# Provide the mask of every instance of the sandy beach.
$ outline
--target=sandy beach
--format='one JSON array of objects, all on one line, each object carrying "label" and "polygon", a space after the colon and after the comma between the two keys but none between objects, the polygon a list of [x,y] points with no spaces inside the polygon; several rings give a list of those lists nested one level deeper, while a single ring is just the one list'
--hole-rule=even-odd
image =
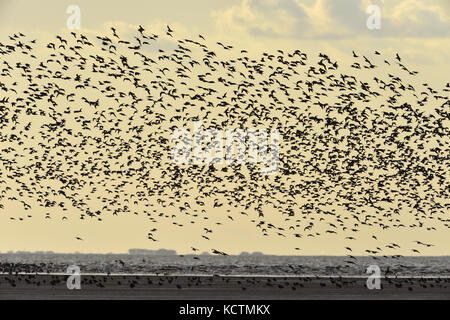
[{"label": "sandy beach", "polygon": [[130,275],[81,275],[81,289],[68,290],[66,282],[67,276],[63,275],[0,275],[0,299],[71,299],[137,299],[160,300],[181,300],[185,299],[196,300],[247,300],[251,299],[266,300],[339,299],[450,299],[450,279],[426,278],[381,279],[382,288],[370,290],[366,287],[366,278],[327,278],[305,277],[284,277],[220,276],[152,276],[142,275],[138,276]]}]

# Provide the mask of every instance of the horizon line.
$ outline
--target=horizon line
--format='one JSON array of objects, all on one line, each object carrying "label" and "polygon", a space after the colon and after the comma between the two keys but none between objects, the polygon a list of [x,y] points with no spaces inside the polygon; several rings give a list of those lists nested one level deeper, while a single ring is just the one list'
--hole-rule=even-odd
[{"label": "horizon line", "polygon": [[[170,249],[158,249],[154,250],[148,249],[138,249],[141,250],[148,250],[148,253],[136,253],[124,252],[118,253],[113,252],[101,253],[95,252],[91,253],[81,252],[65,252],[43,251],[26,251],[4,252],[0,252],[0,255],[32,254],[43,254],[66,255],[125,255],[156,256],[176,256],[180,257],[187,256],[223,256],[225,255],[212,254],[208,252],[197,253],[177,253],[176,250]],[[413,258],[436,257],[450,257],[450,254],[434,255],[359,255],[344,255],[322,254],[315,255],[289,254],[276,254],[272,253],[268,254],[256,251],[251,253],[244,251],[238,254],[228,254],[224,256],[268,256],[311,257],[351,257],[384,258]],[[176,253],[168,254],[162,254],[158,253],[154,254],[154,252],[158,252],[160,250],[173,251]]]}]

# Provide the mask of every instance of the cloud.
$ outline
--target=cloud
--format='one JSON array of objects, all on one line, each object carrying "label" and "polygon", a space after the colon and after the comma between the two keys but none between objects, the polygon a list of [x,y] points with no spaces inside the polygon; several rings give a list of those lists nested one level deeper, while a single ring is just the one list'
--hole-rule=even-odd
[{"label": "cloud", "polygon": [[[445,38],[450,37],[450,6],[448,0],[430,0],[426,1],[412,0],[348,0],[344,1],[326,0],[243,0],[238,4],[234,5],[223,11],[213,13],[217,25],[224,29],[247,33],[252,36],[309,39],[317,38],[322,39],[334,39],[351,38],[360,36],[377,37],[399,37],[418,38],[422,37]],[[367,7],[373,3],[381,8],[382,30],[370,30],[365,26],[369,16],[366,12]]]},{"label": "cloud", "polygon": [[239,32],[245,31],[254,35],[258,35],[282,37],[291,34],[295,28],[300,26],[302,19],[306,17],[304,12],[290,0],[243,0],[240,4],[231,7],[222,12],[214,12],[213,15],[216,20],[216,24]]},{"label": "cloud", "polygon": [[450,7],[441,1],[433,1],[403,0],[388,10],[384,11],[386,18],[386,29],[389,29],[394,36],[423,37],[450,37],[450,16],[449,12]]}]

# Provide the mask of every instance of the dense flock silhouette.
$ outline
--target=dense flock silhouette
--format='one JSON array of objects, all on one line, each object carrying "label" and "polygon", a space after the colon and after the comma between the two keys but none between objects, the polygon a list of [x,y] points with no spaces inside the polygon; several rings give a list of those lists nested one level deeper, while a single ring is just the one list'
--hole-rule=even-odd
[{"label": "dense flock silhouette", "polygon": [[[2,211],[17,223],[33,217],[33,208],[40,206],[46,209],[45,219],[93,219],[101,221],[116,215],[146,215],[149,221],[148,241],[158,241],[158,221],[167,220],[181,228],[187,223],[198,225],[199,234],[186,242],[194,251],[207,247],[215,229],[245,217],[265,236],[299,238],[293,252],[301,251],[304,238],[340,235],[345,236],[345,246],[350,255],[362,227],[373,230],[373,245],[366,249],[366,254],[396,256],[396,250],[407,247],[411,254],[427,253],[425,249],[434,245],[419,239],[412,243],[386,241],[376,235],[381,230],[417,229],[431,231],[450,228],[449,205],[449,82],[436,89],[426,83],[398,54],[391,56],[376,51],[371,54],[364,54],[355,49],[352,54],[353,63],[344,67],[324,52],[312,57],[300,49],[291,52],[284,50],[251,54],[244,48],[209,41],[207,36],[198,35],[189,39],[179,39],[170,27],[160,36],[140,26],[134,34],[124,34],[112,27],[108,34],[97,35],[69,32],[48,42],[32,39],[21,33],[12,34],[0,44],[1,69],[0,92],[0,205],[12,200],[18,204],[16,212]],[[262,175],[257,163],[212,164],[177,164],[170,158],[174,145],[170,135],[177,129],[190,129],[195,121],[200,121],[206,129],[251,128],[280,131],[278,170],[270,175]],[[223,249],[208,247],[212,254],[226,255]],[[281,218],[276,220],[266,213],[274,210]],[[223,216],[211,215],[211,210],[222,210]],[[90,241],[80,235],[72,235],[79,241]]]}]

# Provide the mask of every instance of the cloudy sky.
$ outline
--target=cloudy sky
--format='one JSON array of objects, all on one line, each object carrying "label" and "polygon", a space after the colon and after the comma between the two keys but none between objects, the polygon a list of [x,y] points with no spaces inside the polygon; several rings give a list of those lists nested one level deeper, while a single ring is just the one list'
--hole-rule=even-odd
[{"label": "cloudy sky", "polygon": [[[9,35],[19,31],[36,38],[49,39],[62,32],[67,32],[68,5],[77,5],[81,10],[81,32],[94,33],[110,32],[109,27],[114,26],[123,31],[135,31],[139,25],[156,33],[164,32],[168,23],[178,35],[193,36],[201,34],[210,41],[220,41],[235,46],[245,48],[252,54],[268,50],[284,49],[282,50],[300,49],[306,52],[325,52],[338,61],[351,61],[353,50],[362,53],[372,53],[377,50],[393,58],[398,52],[411,68],[420,72],[422,80],[441,89],[449,81],[450,61],[450,0],[234,0],[179,0],[123,1],[99,0],[50,1],[0,0],[0,42]],[[130,248],[148,246],[140,237],[146,230],[140,218],[130,219],[120,217],[113,221],[105,221],[100,225],[86,225],[77,220],[69,228],[81,228],[91,243],[72,243],[73,239],[63,241],[69,227],[61,227],[60,223],[50,221],[43,232],[41,221],[32,221],[22,229],[4,227],[0,232],[0,252],[11,250],[40,250],[98,252],[125,252]],[[263,239],[259,235],[247,232],[254,225],[236,224],[216,236],[219,243],[230,242],[229,252],[238,253],[242,250],[249,251],[263,251],[267,253],[291,253],[281,248],[284,244]],[[306,245],[305,254],[344,254],[341,244],[324,242],[319,245],[312,243]],[[182,237],[173,237],[169,234],[161,240],[161,247],[186,252]],[[375,12],[366,9],[375,4],[380,10],[380,29],[368,29],[367,22]],[[441,247],[430,254],[442,254]],[[436,233],[430,241],[435,240],[441,236]],[[233,233],[233,240],[228,239]]]},{"label": "cloudy sky", "polygon": [[[213,40],[229,41],[235,45],[243,45],[256,51],[272,48],[299,48],[313,51],[322,50],[342,59],[348,56],[352,49],[371,52],[376,49],[388,53],[400,52],[410,64],[420,66],[421,71],[433,78],[437,83],[445,81],[445,75],[442,70],[449,70],[450,1],[446,0],[340,0],[229,0],[225,1],[205,0],[182,1],[176,0],[129,1],[125,2],[102,0],[55,1],[47,0],[34,1],[15,0],[1,0],[0,11],[1,33],[5,35],[18,29],[29,32],[46,32],[53,34],[64,30],[69,16],[66,12],[69,5],[77,5],[81,11],[81,29],[86,30],[106,31],[112,25],[133,29],[140,24],[156,32],[165,30],[166,24],[170,24],[179,34],[191,35],[201,33]],[[367,9],[372,5],[379,6],[381,13],[381,28],[372,30],[367,27],[367,21],[373,12],[367,13]]]}]

